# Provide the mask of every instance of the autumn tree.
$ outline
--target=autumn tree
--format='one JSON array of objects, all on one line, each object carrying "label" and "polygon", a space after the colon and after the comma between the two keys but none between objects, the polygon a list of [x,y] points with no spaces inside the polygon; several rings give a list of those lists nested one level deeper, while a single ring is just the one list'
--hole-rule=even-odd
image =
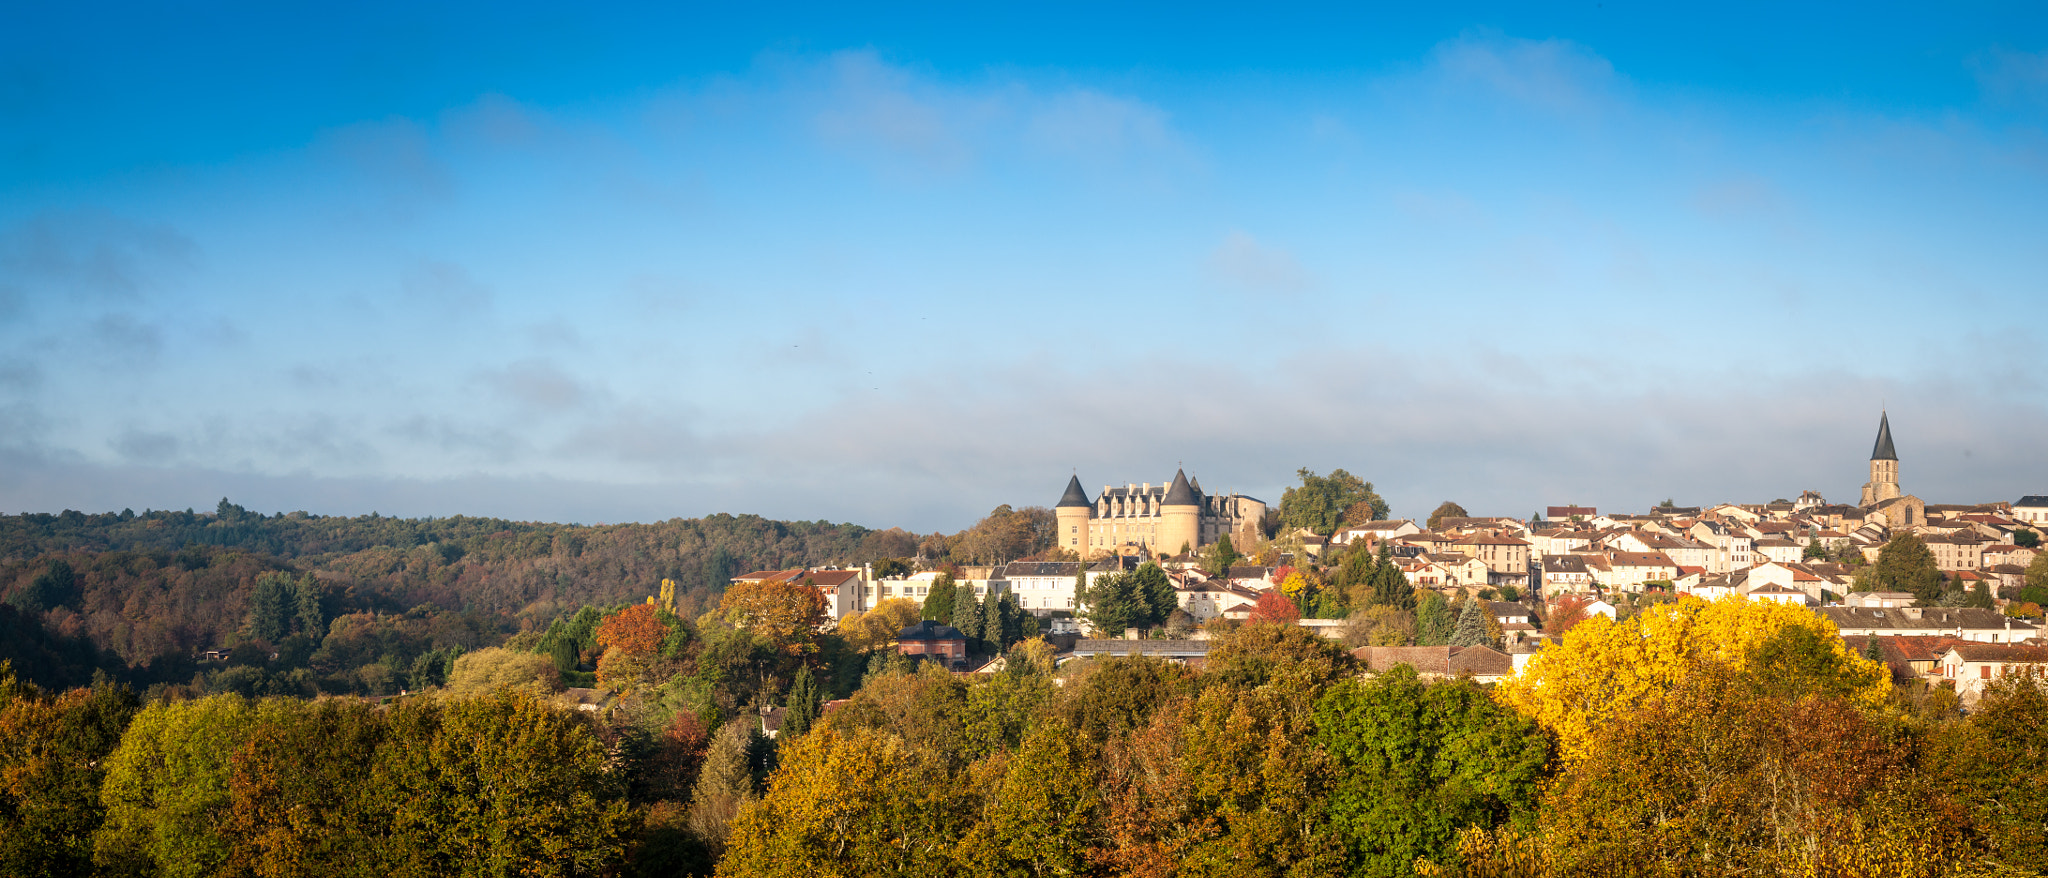
[{"label": "autumn tree", "polygon": [[560,674],[552,660],[546,657],[499,648],[486,648],[457,657],[443,694],[451,698],[474,698],[505,688],[518,688],[546,692],[558,691],[561,687]]},{"label": "autumn tree", "polygon": [[332,874],[344,863],[380,863],[375,835],[382,823],[364,804],[376,797],[367,782],[387,732],[383,714],[361,704],[335,700],[310,704],[289,702],[276,704],[251,730],[248,741],[233,754],[228,783],[229,799],[221,830],[231,852],[226,872],[275,878]]},{"label": "autumn tree", "polygon": [[1465,508],[1455,502],[1447,500],[1440,504],[1428,517],[1426,523],[1426,529],[1432,532],[1438,531],[1444,519],[1449,518],[1464,518],[1470,516]]},{"label": "autumn tree", "polygon": [[1255,603],[1249,617],[1250,622],[1286,625],[1294,625],[1301,617],[1300,611],[1286,595],[1278,590],[1271,590],[1261,594]]},{"label": "autumn tree", "polygon": [[728,624],[757,634],[792,654],[803,654],[815,651],[817,630],[824,624],[826,607],[823,592],[813,585],[772,580],[738,583],[729,588],[720,601],[719,613]]},{"label": "autumn tree", "polygon": [[618,649],[629,655],[640,657],[651,657],[660,650],[669,633],[669,625],[660,618],[661,613],[654,604],[635,604],[627,607],[605,618],[596,631],[596,640],[599,646],[608,649]]},{"label": "autumn tree", "polygon": [[851,614],[839,621],[838,630],[850,647],[859,652],[869,652],[879,649],[894,649],[897,636],[902,629],[916,624],[921,618],[921,607],[909,598],[894,597],[881,600],[867,612]]},{"label": "autumn tree", "polygon": [[1075,731],[1054,717],[1035,726],[1022,742],[998,786],[982,807],[979,822],[961,839],[955,855],[964,874],[1026,878],[1087,873],[1086,853],[1094,838],[1099,802],[1094,754]]},{"label": "autumn tree", "polygon": [[1972,857],[1966,829],[1913,770],[1909,737],[1888,726],[1891,720],[1843,697],[1780,697],[1759,692],[1755,678],[1736,666],[1704,658],[1677,680],[1667,696],[1608,719],[1586,739],[1587,757],[1568,761],[1546,800],[1542,837],[1559,874],[1697,873],[1703,866],[1721,874],[1939,875]]},{"label": "autumn tree", "polygon": [[230,760],[258,724],[258,703],[230,694],[185,702],[152,704],[135,715],[108,761],[100,796],[106,810],[104,821],[94,834],[94,863],[104,870],[124,872],[140,871],[172,876],[211,876],[227,862],[234,846],[222,833],[221,820],[229,803]]},{"label": "autumn tree", "polygon": [[1048,712],[1098,745],[1146,726],[1163,704],[1191,689],[1196,677],[1182,665],[1146,656],[1122,656],[1090,659],[1075,663],[1062,671],[1065,684],[1059,688]]},{"label": "autumn tree", "polygon": [[2036,769],[2015,770],[2015,766],[2040,766],[2048,756],[2048,690],[2038,678],[2012,676],[1990,683],[1966,721],[1945,723],[1932,731],[1926,756],[1947,799],[1969,809],[1973,825],[1982,833],[1998,861],[2013,868],[2048,872],[2048,837],[2039,830],[2048,820],[2048,778]]},{"label": "autumn tree", "polygon": [[[1498,692],[1505,701],[1536,720],[1557,737],[1562,756],[1568,761],[1584,757],[1594,732],[1624,714],[1660,700],[1700,667],[1726,666],[1744,674],[1781,678],[1772,683],[1789,691],[1840,693],[1855,703],[1873,706],[1883,703],[1890,693],[1889,675],[1882,666],[1855,655],[1841,641],[1832,622],[1801,607],[1771,602],[1752,602],[1734,598],[1712,602],[1686,597],[1672,603],[1654,605],[1618,622],[1597,615],[1575,626],[1561,644],[1550,644],[1517,675],[1501,683]],[[1784,635],[1786,629],[1803,629],[1804,634]]]},{"label": "autumn tree", "polygon": [[828,724],[794,742],[773,778],[767,795],[744,808],[732,825],[726,855],[718,862],[717,875],[729,878],[804,878],[821,875],[910,876],[951,876],[954,872],[951,857],[965,816],[953,784],[942,782],[947,774],[934,766],[931,755],[890,734],[872,730],[842,731]]},{"label": "autumn tree", "polygon": [[139,703],[128,688],[105,683],[50,696],[18,681],[8,661],[0,661],[0,874],[34,876],[89,874],[92,870],[92,832],[102,821],[101,787],[108,755],[114,750]]},{"label": "autumn tree", "polygon": [[380,747],[365,786],[373,836],[388,873],[480,876],[512,873],[564,876],[590,874],[622,859],[634,817],[607,748],[592,731],[590,713],[562,710],[530,692],[502,691],[486,697],[448,702],[411,701],[390,713],[388,745]]},{"label": "autumn tree", "polygon": [[1590,595],[1576,594],[1566,594],[1552,602],[1547,616],[1544,621],[1544,632],[1546,636],[1561,638],[1575,626],[1589,618],[1588,609],[1594,600]]},{"label": "autumn tree", "polygon": [[1052,511],[1044,507],[1028,507],[1017,510],[1003,504],[962,535],[952,554],[962,563],[999,565],[1036,554],[1055,545],[1057,521]]}]

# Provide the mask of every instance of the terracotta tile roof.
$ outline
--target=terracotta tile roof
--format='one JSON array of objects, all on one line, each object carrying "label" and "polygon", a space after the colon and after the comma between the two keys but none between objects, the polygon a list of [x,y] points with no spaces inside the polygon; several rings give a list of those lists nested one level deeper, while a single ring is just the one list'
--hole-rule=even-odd
[{"label": "terracotta tile roof", "polygon": [[2007,662],[2048,663],[2048,647],[2022,644],[1992,644],[1965,642],[1950,646],[1944,653],[1952,652],[1965,661],[1980,662]]}]

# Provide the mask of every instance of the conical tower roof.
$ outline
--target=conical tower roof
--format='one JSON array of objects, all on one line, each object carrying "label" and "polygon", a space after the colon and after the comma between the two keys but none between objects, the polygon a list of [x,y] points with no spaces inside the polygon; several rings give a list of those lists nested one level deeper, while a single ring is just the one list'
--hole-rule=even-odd
[{"label": "conical tower roof", "polygon": [[1888,423],[1888,413],[1881,413],[1880,425],[1872,455],[1871,460],[1886,460],[1897,461],[1897,457]]},{"label": "conical tower roof", "polygon": [[1177,470],[1176,476],[1161,501],[1161,506],[1199,506],[1199,500],[1196,493],[1182,470]]},{"label": "conical tower roof", "polygon": [[1080,484],[1077,474],[1072,477],[1061,498],[1054,508],[1079,507],[1089,507],[1093,505]]}]

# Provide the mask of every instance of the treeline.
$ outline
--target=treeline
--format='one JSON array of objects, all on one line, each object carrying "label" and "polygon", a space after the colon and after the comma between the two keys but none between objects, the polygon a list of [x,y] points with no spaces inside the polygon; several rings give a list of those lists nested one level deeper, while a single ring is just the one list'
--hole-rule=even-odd
[{"label": "treeline", "polygon": [[[0,655],[30,679],[54,687],[80,686],[101,670],[139,686],[180,686],[192,692],[237,691],[247,695],[336,693],[387,694],[441,682],[451,654],[494,644],[590,606],[637,602],[665,579],[675,583],[677,612],[692,617],[715,604],[730,577],[754,569],[860,563],[917,556],[921,537],[904,531],[726,515],[644,524],[598,526],[522,523],[482,518],[410,519],[257,514],[224,500],[212,515],[171,512],[0,516],[0,600],[7,605]],[[258,588],[270,576],[288,581],[295,605],[286,626],[273,625]],[[225,658],[201,659],[209,650],[226,650]]]},{"label": "treeline", "polygon": [[1406,668],[1363,677],[1343,650],[1295,626],[1248,624],[1218,641],[1200,672],[1134,657],[1084,662],[1055,673],[1017,656],[994,679],[969,681],[931,669],[871,681],[810,734],[777,742],[778,764],[758,802],[737,815],[716,872],[723,876],[874,875],[1817,875],[1925,876],[2030,874],[2048,866],[2048,788],[2040,780],[2048,746],[2048,695],[2036,679],[2001,680],[1966,718],[1948,691],[1894,687],[1883,666],[1847,651],[1829,623],[1797,607],[1688,599],[1618,622],[1588,619],[1520,676],[1492,691],[1465,678],[1426,683]]},{"label": "treeline", "polygon": [[[554,646],[465,654],[441,694],[382,709],[355,701],[217,697],[141,705],[117,683],[51,695],[0,673],[0,872],[25,875],[608,874],[761,876],[1774,875],[2011,875],[2048,868],[2047,695],[2038,679],[2004,678],[1965,717],[1948,691],[1894,686],[1883,666],[1848,651],[1826,620],[1786,605],[1682,600],[1624,620],[1587,619],[1507,684],[1424,680],[1407,667],[1367,676],[1341,647],[1296,626],[1250,623],[1220,637],[1200,670],[1131,656],[1055,665],[1044,641],[1020,641],[997,674],[960,675],[852,648],[868,662],[833,661],[833,636],[806,630],[817,599],[783,583],[736,590],[695,621],[673,615],[662,599],[596,615],[599,672],[630,696],[600,713],[548,704],[531,675],[554,671]],[[752,686],[722,704],[692,704],[691,689]],[[581,649],[584,632],[574,617],[541,636]],[[780,706],[781,734],[763,738],[760,706]]]}]

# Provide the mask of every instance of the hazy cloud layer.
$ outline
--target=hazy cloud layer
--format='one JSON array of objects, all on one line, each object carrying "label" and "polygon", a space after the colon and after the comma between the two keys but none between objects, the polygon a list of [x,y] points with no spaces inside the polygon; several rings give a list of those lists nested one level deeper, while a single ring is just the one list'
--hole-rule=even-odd
[{"label": "hazy cloud layer", "polygon": [[1807,489],[1853,499],[1880,406],[1893,411],[1907,488],[1932,501],[2007,499],[2048,489],[2048,390],[2021,362],[2045,340],[2031,314],[2047,294],[2048,252],[2038,246],[2048,169],[2038,158],[2041,54],[1994,47],[1956,64],[1984,105],[1915,113],[1772,102],[1645,84],[1583,42],[1471,31],[1376,72],[1175,83],[1170,76],[1013,69],[944,72],[876,50],[765,53],[736,70],[568,102],[487,90],[427,113],[373,114],[224,167],[181,166],[0,204],[0,509],[205,507],[224,494],[257,509],[622,521],[727,511],[954,530],[998,504],[1049,504],[1071,471],[1089,485],[1167,479],[1178,461],[1208,487],[1276,499],[1298,468],[1345,468],[1376,482],[1404,516],[1453,498],[1476,512],[1516,515],[1564,501],[1633,510],[1657,501],[1765,500]]}]

